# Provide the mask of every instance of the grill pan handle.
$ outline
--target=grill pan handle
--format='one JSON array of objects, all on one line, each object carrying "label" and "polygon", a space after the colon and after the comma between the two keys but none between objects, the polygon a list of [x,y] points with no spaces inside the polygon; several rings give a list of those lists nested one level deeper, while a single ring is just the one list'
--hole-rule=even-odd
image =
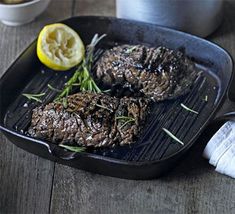
[{"label": "grill pan handle", "polygon": [[220,108],[218,112],[216,113],[215,120],[231,120],[235,121],[235,102],[229,99],[229,97],[227,93],[225,99]]}]

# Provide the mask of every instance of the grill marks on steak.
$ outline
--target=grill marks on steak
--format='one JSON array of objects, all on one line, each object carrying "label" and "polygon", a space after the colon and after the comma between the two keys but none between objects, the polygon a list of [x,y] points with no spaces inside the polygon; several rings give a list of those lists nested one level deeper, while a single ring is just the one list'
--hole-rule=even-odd
[{"label": "grill marks on steak", "polygon": [[[48,140],[58,144],[101,147],[106,146],[130,144],[136,141],[148,113],[151,100],[156,101],[161,101],[167,99],[175,98],[188,92],[198,73],[193,62],[188,59],[182,52],[168,49],[164,47],[155,48],[151,48],[141,45],[134,46],[126,45],[122,45],[106,51],[98,62],[94,75],[104,87],[111,88],[111,96],[102,93],[98,94],[87,92],[78,93],[67,97],[67,102],[68,106],[64,108],[63,104],[53,102],[46,105],[37,107],[33,111],[31,125],[28,131],[30,135],[34,137]],[[123,119],[124,117],[131,118],[129,121]]]},{"label": "grill marks on steak", "polygon": [[188,92],[197,75],[196,69],[194,63],[185,57],[183,53],[179,51],[175,51],[165,48],[166,47],[151,48],[141,45],[134,46],[128,45],[122,45],[106,51],[98,62],[95,74],[98,80],[108,87],[112,87],[116,85],[126,88],[133,91],[139,91],[147,97],[152,99],[155,101],[161,101],[167,99],[175,98]]},{"label": "grill marks on steak", "polygon": [[[140,131],[149,109],[149,100],[141,98],[130,98],[124,97],[120,99],[103,94],[95,94],[88,92],[83,92],[68,96],[68,105],[65,109],[61,103],[50,103],[45,106],[39,106],[33,110],[31,125],[28,132],[31,136],[52,141],[51,142],[72,145],[76,144],[82,146],[92,146],[96,147],[107,146],[118,144],[123,145],[133,143]],[[116,119],[121,116],[126,116],[134,119],[132,121],[127,123],[120,119]]]}]

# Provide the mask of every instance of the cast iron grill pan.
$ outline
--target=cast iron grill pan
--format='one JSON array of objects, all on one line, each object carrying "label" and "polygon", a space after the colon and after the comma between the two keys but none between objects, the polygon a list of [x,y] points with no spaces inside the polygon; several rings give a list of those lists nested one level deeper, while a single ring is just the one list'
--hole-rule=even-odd
[{"label": "cast iron grill pan", "polygon": [[[20,83],[15,84],[11,90],[14,98],[8,102],[4,101],[1,113],[1,123],[8,137],[9,133],[24,143],[21,147],[27,150],[27,146],[30,147],[27,141],[35,145],[32,152],[50,159],[56,160],[65,164],[95,172],[119,177],[139,179],[151,178],[159,175],[169,169],[172,164],[170,160],[176,159],[183,150],[190,147],[196,138],[208,122],[209,118],[214,114],[226,92],[232,73],[229,62],[230,58],[220,64],[213,61],[213,56],[209,56],[211,60],[206,60],[202,58],[200,53],[192,53],[198,45],[190,48],[179,40],[172,41],[175,37],[170,34],[180,34],[181,38],[186,36],[185,43],[190,39],[197,42],[202,42],[206,49],[209,45],[222,51],[219,47],[215,46],[208,42],[186,34],[159,27],[153,25],[111,18],[95,17],[78,17],[64,21],[76,30],[79,25],[79,33],[87,45],[95,33],[108,33],[107,38],[103,40],[96,50],[94,68],[97,61],[101,56],[104,50],[120,44],[146,44],[152,46],[157,46],[162,45],[173,49],[184,48],[187,56],[189,55],[202,73],[196,80],[189,94],[176,99],[157,103],[152,106],[151,111],[136,143],[130,145],[107,148],[89,149],[83,154],[68,152],[57,146],[49,142],[34,139],[27,135],[27,130],[30,124],[32,111],[39,104],[28,100],[21,93],[47,93],[43,98],[43,103],[47,103],[52,102],[57,93],[49,89],[47,85],[49,84],[56,88],[62,88],[64,84],[71,76],[74,70],[67,72],[56,72],[49,69],[42,65],[38,60],[35,54],[36,43],[34,42],[15,63],[1,80],[0,85],[2,95],[5,96],[4,90],[10,89],[4,85],[4,81],[12,75],[20,70],[19,64],[23,70],[21,74],[25,76],[24,80]],[[179,138],[185,145],[183,146],[176,142],[165,133],[161,128],[166,128]],[[223,69],[219,70],[221,65],[229,67],[231,73],[229,77],[222,79]],[[187,111],[181,107],[181,103],[198,112],[198,114]],[[43,155],[37,150],[37,145],[44,145]],[[115,30],[116,24],[122,26],[120,33]],[[132,29],[132,35],[127,38],[126,33]],[[162,37],[157,40],[156,39],[160,32]],[[223,58],[230,57],[226,54]],[[156,35],[152,34],[154,29]],[[165,167],[161,165],[165,162]],[[167,39],[165,35],[170,36]],[[85,32],[89,32],[87,36]]]},{"label": "cast iron grill pan", "polygon": [[[217,89],[218,85],[215,79],[206,73],[206,69],[204,69],[204,73],[198,77],[190,93],[176,100],[160,102],[153,105],[147,119],[146,127],[141,131],[139,139],[136,143],[125,146],[119,146],[100,149],[91,149],[90,152],[96,154],[108,157],[131,161],[140,161],[159,160],[168,156],[178,151],[182,146],[177,143],[163,132],[162,127],[166,128],[176,135],[181,140],[186,143],[194,136],[195,131],[204,123],[206,118],[202,115],[210,114],[216,102]],[[21,95],[24,93],[29,93],[36,94],[45,93],[46,95],[43,99],[43,103],[48,103],[54,100],[57,93],[48,88],[48,84],[52,85],[53,87],[62,88],[64,84],[72,74],[72,72],[57,72],[51,71],[45,67],[41,66],[35,76],[32,77],[9,108],[5,118],[5,126],[22,134],[26,134],[31,121],[32,109],[41,104],[30,100]],[[187,111],[181,107],[180,103],[182,103],[199,112],[199,115]],[[95,55],[97,60],[101,56],[103,51],[100,48]]]}]

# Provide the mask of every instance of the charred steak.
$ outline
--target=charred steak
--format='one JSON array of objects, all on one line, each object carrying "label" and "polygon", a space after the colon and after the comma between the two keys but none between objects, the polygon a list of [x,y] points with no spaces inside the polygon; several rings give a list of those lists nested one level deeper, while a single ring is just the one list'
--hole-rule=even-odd
[{"label": "charred steak", "polygon": [[165,48],[166,47],[151,48],[141,45],[134,46],[128,45],[123,45],[121,46],[117,46],[105,52],[97,64],[97,68],[95,71],[95,75],[100,82],[109,87],[112,87],[116,85],[126,88],[130,88],[136,91],[142,92],[145,96],[157,101],[168,99],[175,98],[188,92],[198,73],[193,62],[186,57],[181,51],[175,51]]},{"label": "charred steak", "polygon": [[[60,103],[53,102],[46,105],[39,106],[33,110],[31,125],[28,131],[30,135],[34,137],[48,140],[58,144],[100,147],[108,146],[129,144],[135,142],[139,134],[148,113],[151,100],[156,101],[161,101],[167,99],[175,98],[188,92],[198,73],[193,62],[186,57],[182,52],[168,49],[164,47],[155,48],[151,48],[141,45],[134,46],[128,45],[118,46],[106,51],[98,62],[94,75],[104,86],[111,88],[111,96],[101,93],[97,94],[89,92],[81,92],[67,97],[67,107]],[[120,96],[118,95],[120,91],[128,91],[128,93]]]},{"label": "charred steak", "polygon": [[149,100],[141,98],[130,98],[124,97],[120,99],[103,94],[96,94],[88,92],[82,92],[69,96],[68,95],[66,109],[62,103],[57,103],[53,102],[43,106],[36,107],[33,111],[31,125],[28,131],[31,136],[43,139],[49,140],[55,143],[59,143],[71,145],[88,146],[92,146],[96,147],[107,146],[118,144],[122,145],[125,144],[129,144],[135,141],[137,136],[148,113],[149,105]]}]

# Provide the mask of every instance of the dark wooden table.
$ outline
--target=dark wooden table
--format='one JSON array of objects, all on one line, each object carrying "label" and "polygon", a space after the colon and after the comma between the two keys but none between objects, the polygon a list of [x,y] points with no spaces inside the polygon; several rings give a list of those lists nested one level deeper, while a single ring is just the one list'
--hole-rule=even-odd
[{"label": "dark wooden table", "polygon": [[[194,147],[177,167],[167,175],[159,179],[147,181],[140,181],[126,180],[103,176],[63,166],[28,153],[16,147],[0,133],[0,214],[36,214],[57,213],[61,214],[88,213],[94,214],[99,213],[133,213],[137,214],[158,213],[177,213],[181,214],[196,213],[217,213],[222,214],[235,213],[235,180],[215,172],[213,168],[201,156],[202,151],[211,134],[219,127],[214,124],[209,127],[200,138]],[[41,28],[46,24],[76,15],[100,15],[115,16],[115,0],[53,0],[46,12],[36,19],[33,23],[17,28],[0,25],[0,76],[15,59],[36,37]],[[235,58],[235,1],[230,0],[225,3],[225,18],[220,28],[212,35],[208,39],[222,46]]]}]

